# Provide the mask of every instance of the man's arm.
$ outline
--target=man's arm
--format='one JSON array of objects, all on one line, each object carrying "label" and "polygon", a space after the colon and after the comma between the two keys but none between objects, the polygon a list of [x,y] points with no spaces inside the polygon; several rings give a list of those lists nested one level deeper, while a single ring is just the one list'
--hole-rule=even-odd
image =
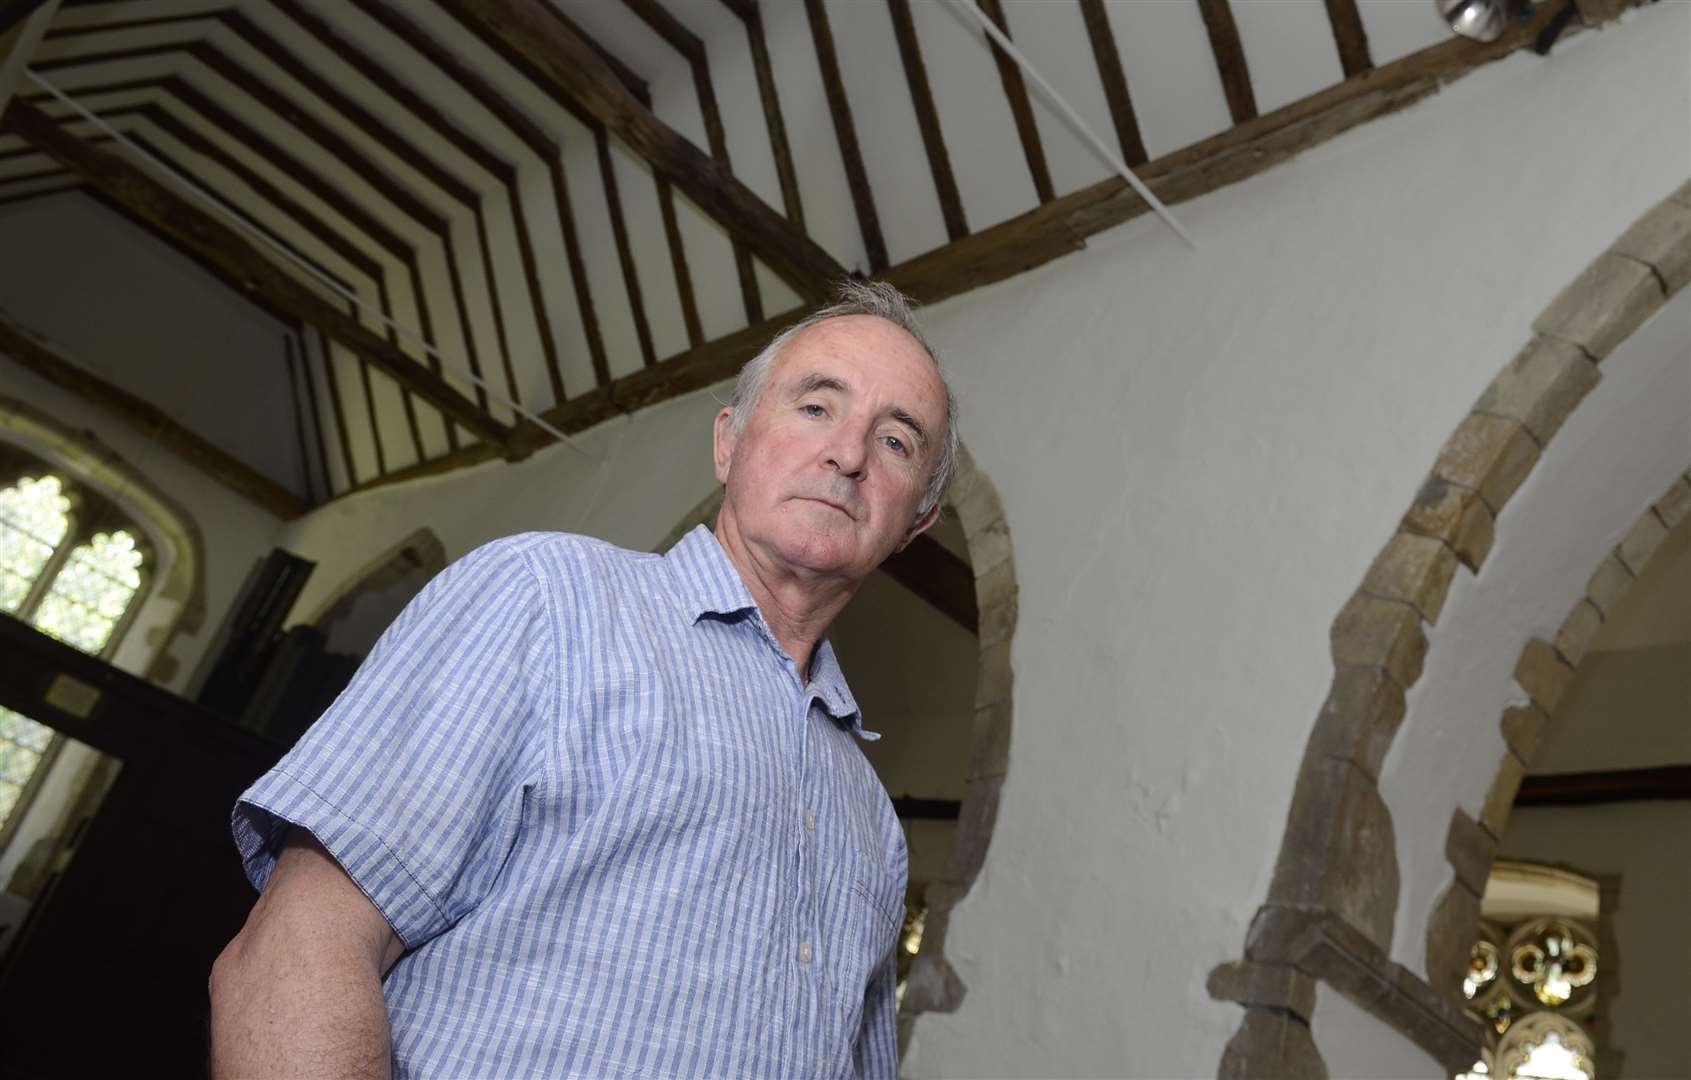
[{"label": "man's arm", "polygon": [[247,923],[216,960],[209,980],[212,1009],[212,1073],[220,1080],[274,1078],[388,1078],[391,1074],[392,1040],[380,981],[405,948],[384,917],[330,855],[306,830],[294,828]]}]

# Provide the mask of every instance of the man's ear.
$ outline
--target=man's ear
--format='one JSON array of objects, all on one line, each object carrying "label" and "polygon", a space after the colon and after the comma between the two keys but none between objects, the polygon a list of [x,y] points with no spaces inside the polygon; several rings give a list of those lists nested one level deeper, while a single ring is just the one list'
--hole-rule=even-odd
[{"label": "man's ear", "polygon": [[941,508],[937,503],[918,518],[896,550],[902,551],[918,536],[929,529],[937,520],[941,512]]},{"label": "man's ear", "polygon": [[724,407],[718,412],[713,425],[713,452],[715,476],[719,484],[727,484],[735,440],[735,434],[732,421],[733,407]]}]

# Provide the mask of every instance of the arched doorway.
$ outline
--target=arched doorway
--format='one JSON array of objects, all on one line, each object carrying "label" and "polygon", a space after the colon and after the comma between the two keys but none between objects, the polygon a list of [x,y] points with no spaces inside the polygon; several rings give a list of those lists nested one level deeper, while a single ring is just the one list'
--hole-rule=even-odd
[{"label": "arched doorway", "polygon": [[[1691,277],[1691,188],[1689,184],[1650,210],[1535,319],[1528,346],[1499,374],[1444,446],[1425,484],[1331,628],[1334,682],[1308,739],[1269,895],[1253,921],[1242,959],[1211,972],[1211,996],[1245,1005],[1245,1015],[1220,1064],[1221,1076],[1325,1075],[1310,1024],[1317,1008],[1317,982],[1324,982],[1452,1073],[1463,1071],[1477,1058],[1481,1033],[1454,996],[1428,981],[1434,967],[1422,948],[1429,922],[1441,921],[1440,939],[1470,940],[1495,836],[1461,806],[1485,803],[1484,784],[1469,781],[1508,751],[1494,720],[1476,722],[1442,698],[1439,711],[1422,707],[1449,667],[1476,660],[1443,653],[1440,679],[1422,681],[1431,643],[1426,627],[1439,622],[1448,600],[1463,600],[1497,544],[1501,512],[1549,452],[1551,441],[1602,377],[1618,371],[1608,360],[1647,323],[1671,333],[1691,322],[1660,315]],[[1521,688],[1565,680],[1565,662],[1543,641],[1510,675]],[[1429,900],[1429,850],[1437,848],[1446,900],[1435,907]],[[1558,535],[1587,544],[1608,525],[1573,520]],[[1644,504],[1659,491],[1659,455],[1627,481],[1658,485],[1637,501]],[[1416,724],[1410,751],[1401,730],[1414,708],[1443,716]],[[1436,807],[1450,825],[1431,843],[1426,820]],[[1609,479],[1606,497],[1632,490]]]}]

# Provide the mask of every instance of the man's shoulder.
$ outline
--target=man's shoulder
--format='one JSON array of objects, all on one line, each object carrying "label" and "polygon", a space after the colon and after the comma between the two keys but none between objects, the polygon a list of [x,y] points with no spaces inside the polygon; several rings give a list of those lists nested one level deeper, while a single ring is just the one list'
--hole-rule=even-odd
[{"label": "man's shoulder", "polygon": [[465,557],[523,564],[544,583],[562,580],[580,582],[584,575],[591,577],[613,570],[634,568],[661,562],[661,555],[627,549],[594,537],[562,532],[534,531],[509,535],[482,545]]}]

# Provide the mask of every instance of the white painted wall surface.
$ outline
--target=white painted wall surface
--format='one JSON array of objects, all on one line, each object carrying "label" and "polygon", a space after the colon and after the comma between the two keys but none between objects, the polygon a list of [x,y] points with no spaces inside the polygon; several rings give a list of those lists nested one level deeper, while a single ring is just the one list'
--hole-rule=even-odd
[{"label": "white painted wall surface", "polygon": [[[1689,7],[1674,2],[1630,15],[1617,27],[1564,42],[1548,60],[1522,55],[1481,71],[1404,113],[1368,125],[1262,176],[1178,208],[1203,248],[1194,255],[1150,218],[1098,237],[1087,252],[933,308],[925,319],[961,395],[965,439],[1005,500],[1021,587],[1012,763],[992,850],[979,883],[956,911],[948,950],[970,991],[957,1014],[922,1017],[904,1067],[910,1076],[1212,1076],[1241,1010],[1206,997],[1206,971],[1240,953],[1248,920],[1264,898],[1302,748],[1331,676],[1326,636],[1333,617],[1393,529],[1450,430],[1521,344],[1541,308],[1641,213],[1686,179]],[[706,446],[713,401],[702,392],[601,426],[578,440],[597,460],[562,449],[338,502],[288,529],[285,545],[322,565],[298,610],[309,611],[368,556],[428,523],[454,558],[490,537],[533,527],[586,532],[634,547],[652,546],[712,487]],[[1404,808],[1405,850],[1416,850],[1428,825]]]}]

